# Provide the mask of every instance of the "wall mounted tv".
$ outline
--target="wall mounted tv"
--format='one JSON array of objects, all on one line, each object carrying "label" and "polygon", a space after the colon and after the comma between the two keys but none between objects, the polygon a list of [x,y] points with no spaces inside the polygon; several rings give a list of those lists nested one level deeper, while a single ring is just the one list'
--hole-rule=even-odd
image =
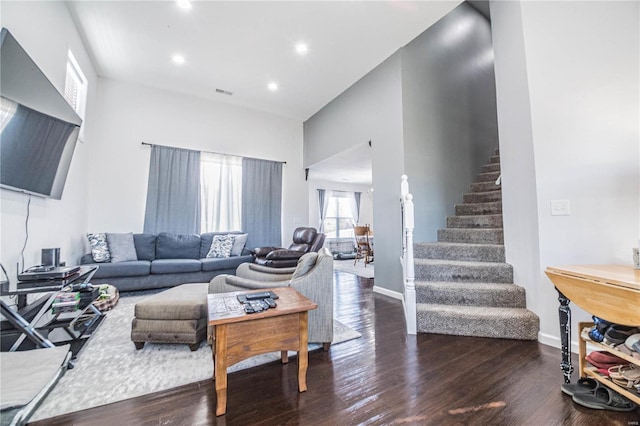
[{"label": "wall mounted tv", "polygon": [[61,198],[82,121],[72,108],[6,28],[2,28],[0,44],[0,187],[35,195],[57,199]]}]

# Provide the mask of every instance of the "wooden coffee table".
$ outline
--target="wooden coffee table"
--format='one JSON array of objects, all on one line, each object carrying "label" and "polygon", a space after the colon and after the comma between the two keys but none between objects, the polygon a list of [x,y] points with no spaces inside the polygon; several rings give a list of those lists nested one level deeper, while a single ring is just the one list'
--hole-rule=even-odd
[{"label": "wooden coffee table", "polygon": [[[236,298],[237,294],[246,294],[265,290],[248,291],[213,294],[208,294],[208,305],[209,309],[208,322],[213,343],[214,380],[217,398],[216,416],[226,414],[227,388],[227,367],[250,357],[268,352],[281,351],[282,363],[288,362],[287,350],[298,351],[298,392],[306,392],[306,374],[308,363],[308,311],[317,308],[316,304],[293,289],[288,287],[271,289],[280,297],[276,300],[277,307],[259,313],[245,314]],[[215,308],[221,300],[226,308],[225,312]]]}]

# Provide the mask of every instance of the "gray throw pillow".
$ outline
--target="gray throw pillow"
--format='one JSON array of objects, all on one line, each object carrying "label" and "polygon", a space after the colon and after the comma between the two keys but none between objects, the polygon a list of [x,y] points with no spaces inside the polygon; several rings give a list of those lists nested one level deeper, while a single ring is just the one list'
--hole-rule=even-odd
[{"label": "gray throw pillow", "polygon": [[235,238],[235,236],[231,234],[227,235],[217,235],[213,236],[211,247],[207,254],[207,258],[227,258],[231,256],[231,254]]},{"label": "gray throw pillow", "polygon": [[107,239],[111,256],[111,262],[114,263],[137,260],[137,256],[134,242],[133,233],[106,233]]},{"label": "gray throw pillow", "polygon": [[105,233],[88,233],[87,236],[89,243],[93,260],[96,263],[103,263],[111,261],[111,257]]},{"label": "gray throw pillow", "polygon": [[232,250],[231,252],[231,256],[240,256],[245,246],[246,242],[248,238],[248,234],[244,233],[245,234],[230,234],[235,237]]},{"label": "gray throw pillow", "polygon": [[292,280],[299,277],[306,275],[315,265],[318,257],[318,253],[313,252],[304,254],[298,261],[296,268],[292,276]]}]

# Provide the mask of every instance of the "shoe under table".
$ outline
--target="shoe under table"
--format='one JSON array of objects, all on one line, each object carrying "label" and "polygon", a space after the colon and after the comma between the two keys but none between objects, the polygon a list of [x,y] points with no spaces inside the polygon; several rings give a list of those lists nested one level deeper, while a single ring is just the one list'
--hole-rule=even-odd
[{"label": "shoe under table", "polygon": [[162,343],[172,343],[187,344],[192,351],[196,351],[206,336],[207,326],[207,301],[208,283],[190,283],[180,285],[149,297],[135,305],[135,316],[132,321],[131,338],[135,345],[136,349],[143,349],[145,342]]}]

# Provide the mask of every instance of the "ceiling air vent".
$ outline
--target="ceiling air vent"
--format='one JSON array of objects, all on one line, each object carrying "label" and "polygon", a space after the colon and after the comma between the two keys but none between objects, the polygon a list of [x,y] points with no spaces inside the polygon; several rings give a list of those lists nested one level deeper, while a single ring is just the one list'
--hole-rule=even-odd
[{"label": "ceiling air vent", "polygon": [[217,94],[222,94],[230,96],[233,94],[231,91],[227,91],[222,89],[216,88],[215,90]]}]

